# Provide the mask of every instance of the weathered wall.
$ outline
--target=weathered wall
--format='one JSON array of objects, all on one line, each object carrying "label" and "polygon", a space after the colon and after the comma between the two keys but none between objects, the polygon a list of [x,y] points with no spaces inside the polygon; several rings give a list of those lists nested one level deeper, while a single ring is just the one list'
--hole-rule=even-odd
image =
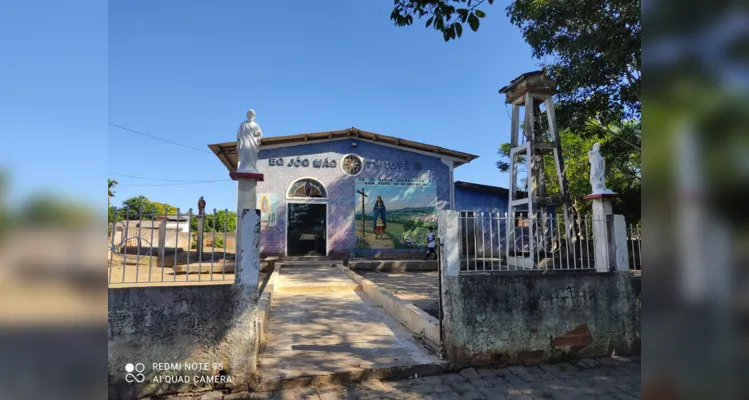
[{"label": "weathered wall", "polygon": [[443,275],[444,322],[444,346],[450,360],[457,364],[534,363],[580,357],[604,356],[615,350],[617,354],[630,354],[639,350],[639,314],[633,282],[628,273],[526,274],[486,273],[480,274]]},{"label": "weathered wall", "polygon": [[[201,389],[207,386],[200,380],[210,380],[218,371],[213,369],[213,363],[221,364],[235,390],[247,390],[250,386],[256,366],[256,323],[259,277],[259,243],[260,221],[259,210],[245,210],[241,222],[243,251],[236,257],[236,282],[228,285],[173,287],[113,288],[109,290],[108,313],[108,354],[109,398],[131,399],[151,395]],[[208,370],[191,371],[179,370],[164,371],[152,368],[154,363],[175,363],[183,367],[185,363],[208,363]],[[143,373],[142,383],[127,381],[127,372],[125,368],[128,363],[144,365],[144,369],[133,374]],[[168,378],[173,380],[186,375],[188,382],[168,383]]]},{"label": "weathered wall", "polygon": [[[213,285],[198,287],[161,287],[110,289],[108,302],[109,366],[110,398],[133,398],[137,396],[175,392],[192,389],[194,385],[184,384],[152,383],[155,376],[178,375],[213,375],[214,371],[189,372],[185,371],[158,372],[153,370],[152,363],[173,363],[196,362],[213,364],[220,363],[232,373],[233,355],[247,351],[242,342],[229,337],[230,332],[235,335],[250,332],[238,332],[234,327],[237,322],[238,304],[234,299],[238,294],[235,285]],[[125,366],[129,363],[143,363],[146,368],[144,373],[146,380],[142,383],[129,383],[125,381]]]},{"label": "weathered wall", "polygon": [[[286,243],[286,193],[291,184],[300,178],[314,178],[324,185],[329,195],[327,228],[330,255],[339,255],[354,251],[360,256],[379,256],[394,252],[402,254],[409,250],[367,250],[355,249],[356,242],[354,214],[356,197],[355,184],[357,178],[428,179],[436,179],[437,195],[435,201],[441,208],[449,208],[451,185],[448,166],[437,157],[425,155],[355,139],[292,146],[272,149],[261,149],[259,153],[258,169],[266,178],[258,184],[257,193],[273,193],[277,194],[276,214],[277,218],[275,227],[263,226],[261,245],[261,255],[284,255]],[[365,160],[365,166],[360,175],[354,177],[344,174],[339,164],[345,154],[357,154]],[[302,159],[325,159],[336,162],[336,167],[326,168],[316,168],[311,165],[294,167],[286,165],[298,157]],[[395,162],[401,164],[408,160],[410,169],[375,167],[366,165],[367,160]],[[276,159],[281,158],[285,161],[282,166],[270,165],[270,158]],[[413,167],[415,163],[421,163],[421,169],[416,171]],[[415,249],[414,253],[423,255],[424,249]],[[356,147],[351,146],[351,142],[356,142]]]}]

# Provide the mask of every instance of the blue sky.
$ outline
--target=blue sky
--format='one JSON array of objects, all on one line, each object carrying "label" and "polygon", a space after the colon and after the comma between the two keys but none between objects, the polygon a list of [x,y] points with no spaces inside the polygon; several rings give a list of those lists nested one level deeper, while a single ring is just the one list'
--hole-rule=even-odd
[{"label": "blue sky", "polygon": [[[42,11],[54,22],[28,29],[10,18],[0,32],[13,37],[21,30],[37,47],[17,44],[19,53],[36,54],[52,40],[64,48],[53,54],[74,79],[45,79],[40,90],[54,90],[58,84],[65,92],[41,102],[25,97],[23,84],[10,82],[16,101],[26,101],[31,112],[0,121],[0,128],[29,136],[22,140],[33,142],[36,130],[51,130],[49,119],[67,124],[49,143],[49,153],[68,152],[81,155],[56,164],[53,169],[82,176],[78,182],[62,182],[41,163],[25,163],[29,167],[13,171],[13,189],[19,194],[43,188],[85,198],[103,191],[104,174],[120,181],[113,204],[138,194],[183,208],[196,207],[198,196],[205,196],[209,208],[234,208],[236,187],[232,181],[182,185],[176,180],[228,180],[226,168],[208,151],[206,144],[232,141],[247,109],[253,108],[266,136],[344,129],[349,126],[480,155],[479,159],[456,170],[456,179],[506,187],[508,177],[494,169],[497,147],[509,138],[508,110],[497,90],[519,74],[539,67],[518,31],[505,17],[506,0],[485,8],[487,15],[477,33],[465,29],[463,38],[446,44],[438,32],[424,28],[424,20],[406,28],[395,27],[389,19],[392,0],[366,1],[337,0],[321,2],[228,1],[135,1],[109,2],[108,19],[97,18],[108,10],[92,2]],[[31,63],[12,66],[0,63],[0,73],[12,69],[19,77],[15,82],[34,82],[39,72]],[[108,126],[108,122],[206,151],[199,151],[173,145]],[[89,44],[86,55],[65,53],[75,42]],[[17,12],[34,16],[33,1]],[[172,181],[146,180],[120,176],[115,173]],[[90,187],[93,176],[101,180],[101,188]],[[11,155],[20,164],[29,153]]]}]

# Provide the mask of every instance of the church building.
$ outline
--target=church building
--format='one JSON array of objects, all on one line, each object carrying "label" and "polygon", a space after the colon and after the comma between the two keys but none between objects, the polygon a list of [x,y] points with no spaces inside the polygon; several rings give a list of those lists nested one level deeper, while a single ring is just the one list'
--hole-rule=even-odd
[{"label": "church building", "polygon": [[[337,257],[353,253],[359,257],[391,257],[423,255],[426,248],[426,237],[431,227],[437,233],[437,211],[448,209],[469,213],[486,212],[503,213],[507,210],[508,190],[497,187],[454,181],[454,170],[478,157],[468,153],[350,128],[345,130],[261,138],[257,167],[265,179],[257,184],[257,208],[261,210],[261,256],[326,256]],[[237,141],[208,145],[231,173],[237,169]]]}]

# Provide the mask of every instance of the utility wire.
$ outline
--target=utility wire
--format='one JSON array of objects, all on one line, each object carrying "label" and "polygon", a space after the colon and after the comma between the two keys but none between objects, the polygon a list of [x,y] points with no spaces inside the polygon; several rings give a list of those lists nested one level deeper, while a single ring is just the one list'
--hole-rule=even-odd
[{"label": "utility wire", "polygon": [[176,183],[164,184],[142,185],[119,185],[116,187],[147,187],[170,186],[189,185],[206,183],[221,182],[230,181],[233,179],[222,179],[220,180],[197,181],[192,182]]},{"label": "utility wire", "polygon": [[165,179],[153,178],[137,176],[132,175],[113,172],[109,172],[110,175],[112,175],[132,178],[136,179],[151,180],[156,181],[173,182],[196,183],[205,182],[209,182],[211,181],[188,180]]},{"label": "utility wire", "polygon": [[183,147],[194,150],[211,154],[214,154],[207,150],[194,147],[175,142],[144,133],[125,127],[111,123],[108,123],[108,125],[130,132],[137,134],[157,140]]}]

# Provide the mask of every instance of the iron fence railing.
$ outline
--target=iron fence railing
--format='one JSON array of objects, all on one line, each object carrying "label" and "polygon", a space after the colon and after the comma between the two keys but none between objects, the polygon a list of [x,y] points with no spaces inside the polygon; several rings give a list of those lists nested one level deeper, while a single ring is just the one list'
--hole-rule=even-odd
[{"label": "iron fence railing", "polygon": [[595,232],[602,234],[609,232],[609,220],[597,220],[588,215],[581,215],[571,218],[570,224],[552,214],[545,215],[539,214],[530,218],[526,215],[518,214],[511,217],[506,214],[463,211],[459,215],[459,231],[461,263],[461,271],[502,271],[525,270],[595,270],[594,241]]},{"label": "iron fence railing", "polygon": [[628,224],[627,229],[627,237],[629,257],[629,269],[635,271],[641,271],[641,265],[642,261],[641,256],[641,249],[642,239],[641,226],[638,224]]},{"label": "iron fence railing", "polygon": [[126,207],[112,209],[109,214],[108,243],[108,284],[168,283],[213,281],[220,282],[234,282],[236,232],[234,215],[230,215],[228,210],[213,210],[213,214],[195,215],[191,208],[187,213],[183,213],[178,209],[173,213],[136,210]]}]

